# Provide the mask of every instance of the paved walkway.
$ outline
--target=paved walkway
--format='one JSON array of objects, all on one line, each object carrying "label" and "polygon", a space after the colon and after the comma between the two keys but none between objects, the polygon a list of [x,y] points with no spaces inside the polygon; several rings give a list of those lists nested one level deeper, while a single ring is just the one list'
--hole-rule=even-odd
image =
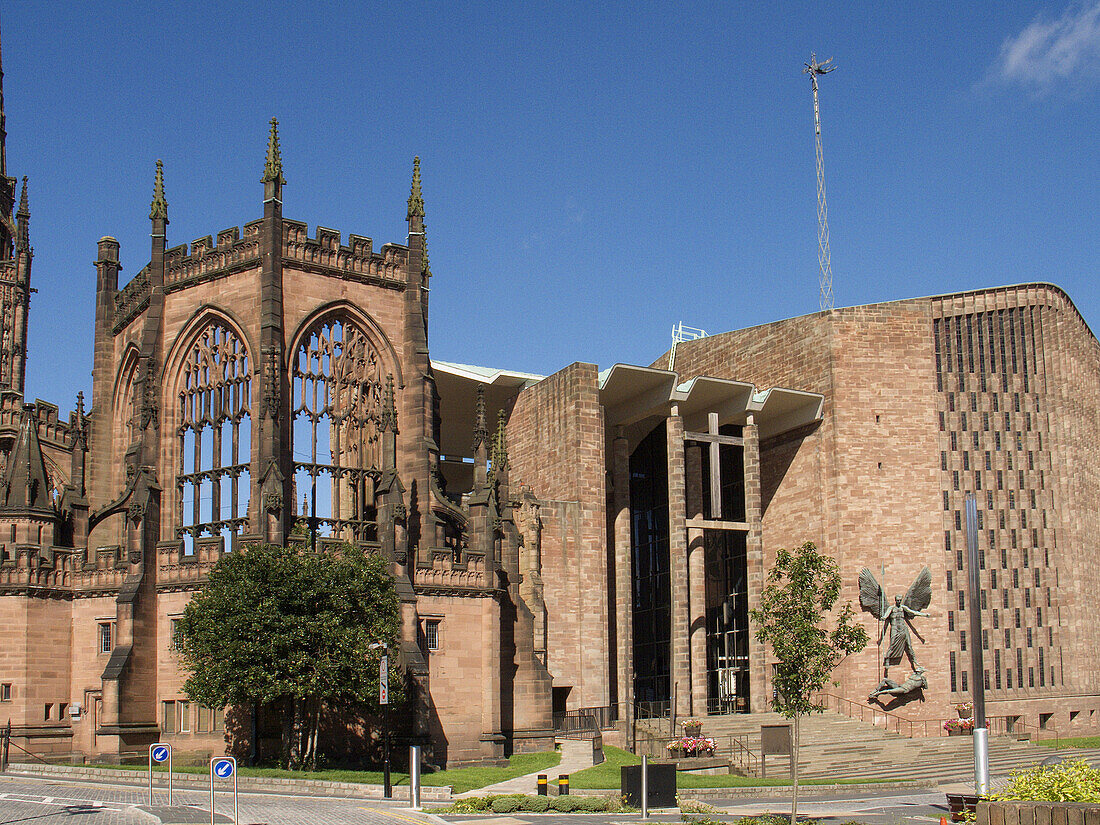
[{"label": "paved walkway", "polygon": [[592,745],[590,740],[577,740],[561,739],[560,743],[561,749],[561,760],[558,766],[544,769],[535,772],[456,795],[457,798],[495,794],[505,794],[518,793],[533,794],[537,793],[537,779],[540,774],[547,775],[550,785],[556,785],[558,775],[575,773],[593,765]]}]

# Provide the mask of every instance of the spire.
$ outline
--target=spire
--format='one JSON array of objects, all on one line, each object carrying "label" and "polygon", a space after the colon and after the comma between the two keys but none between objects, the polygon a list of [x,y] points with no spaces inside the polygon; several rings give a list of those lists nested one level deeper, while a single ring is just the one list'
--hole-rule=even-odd
[{"label": "spire", "polygon": [[27,181],[27,177],[23,175],[22,182],[22,188],[19,207],[17,214],[17,230],[16,247],[22,249],[29,249],[30,245],[29,240],[29,220],[30,216],[29,207]]},{"label": "spire", "polygon": [[156,162],[156,168],[153,200],[151,204],[150,219],[153,220],[161,219],[168,223],[168,206],[164,192],[163,164],[162,160],[158,159]]},{"label": "spire", "polygon": [[398,432],[396,411],[395,406],[393,384],[393,374],[387,374],[386,385],[384,392],[383,405],[379,423],[379,428],[382,432],[391,431],[395,434]]},{"label": "spire", "polygon": [[8,462],[0,510],[7,511],[39,510],[52,513],[53,508],[49,499],[49,485],[43,455],[38,437],[34,405],[24,405],[19,435]]},{"label": "spire", "polygon": [[495,477],[498,477],[508,469],[508,460],[506,440],[506,430],[505,413],[501,409],[498,414],[498,426],[494,440],[492,455],[492,470]]},{"label": "spire", "polygon": [[412,220],[414,217],[423,218],[425,214],[424,209],[424,205],[421,188],[420,163],[420,159],[417,155],[414,159],[414,165],[411,192],[408,202],[408,210],[407,219]]},{"label": "spire", "polygon": [[77,395],[76,414],[75,443],[77,447],[87,447],[88,424],[87,417],[85,413],[84,396],[83,391],[78,391]]},{"label": "spire", "polygon": [[270,131],[264,173],[261,182],[274,182],[281,185],[286,183],[282,173],[282,166],[278,132],[278,123],[276,118],[272,117],[270,123]]},{"label": "spire", "polygon": [[427,281],[431,276],[429,257],[427,245],[426,235],[425,233],[424,241],[421,272],[424,278],[424,283],[427,284]]},{"label": "spire", "polygon": [[488,447],[489,439],[489,434],[487,429],[485,403],[485,388],[483,384],[479,384],[477,388],[477,399],[473,446],[472,449],[476,454],[482,446]]}]

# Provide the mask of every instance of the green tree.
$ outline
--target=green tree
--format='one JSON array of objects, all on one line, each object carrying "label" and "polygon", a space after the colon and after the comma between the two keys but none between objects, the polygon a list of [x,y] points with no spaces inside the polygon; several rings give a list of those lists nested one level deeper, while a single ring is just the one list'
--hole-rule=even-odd
[{"label": "green tree", "polygon": [[[377,702],[380,651],[370,646],[381,642],[394,647],[398,626],[398,599],[385,560],[348,544],[337,552],[314,553],[293,547],[262,546],[223,556],[210,572],[207,586],[188,603],[180,623],[183,663],[190,673],[183,690],[194,700],[213,707],[232,705],[275,706],[283,710],[283,763],[287,768],[316,767],[318,727],[322,708],[350,709]],[[399,680],[391,676],[394,665],[392,656],[390,686],[398,687]]]},{"label": "green tree", "polygon": [[854,614],[850,603],[845,603],[826,625],[840,595],[841,579],[836,561],[818,550],[814,543],[806,542],[794,551],[780,549],[761,596],[759,607],[750,612],[758,642],[770,645],[776,659],[773,684],[778,694],[773,705],[782,716],[793,720],[793,761],[794,765],[791,825],[796,824],[798,795],[799,722],[801,716],[826,709],[813,698],[829,684],[832,672],[845,656],[861,651],[869,641],[866,631],[852,622]]}]

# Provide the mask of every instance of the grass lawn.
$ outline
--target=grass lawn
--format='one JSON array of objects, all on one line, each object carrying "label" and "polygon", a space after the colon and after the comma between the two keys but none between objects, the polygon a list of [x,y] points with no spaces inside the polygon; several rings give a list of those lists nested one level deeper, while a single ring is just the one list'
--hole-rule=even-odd
[{"label": "grass lawn", "polygon": [[[625,765],[640,765],[640,757],[615,747],[604,745],[605,761],[601,764],[570,775],[570,787],[588,789],[616,789],[620,787],[620,768]],[[782,786],[791,784],[789,778],[785,776],[774,778],[745,777],[727,774],[717,775],[695,775],[680,771],[677,776],[677,786],[684,789],[697,788]],[[881,780],[853,778],[847,779],[812,780],[801,781],[799,785],[868,784]]]},{"label": "grass lawn", "polygon": [[[517,754],[510,757],[508,767],[469,767],[430,773],[421,773],[422,786],[453,786],[456,794],[555,766],[560,763],[560,753],[552,751],[527,754]],[[241,777],[264,777],[318,780],[372,784],[383,784],[383,771],[328,770],[308,771],[291,771],[274,768],[258,768],[241,766],[238,772]],[[173,765],[173,771],[182,773],[209,774],[209,766],[185,766]],[[391,781],[393,785],[408,785],[408,774],[391,770]],[[146,764],[131,765],[105,765],[100,767],[144,771],[148,769]],[[163,772],[168,769],[163,766],[154,766],[154,772]]]},{"label": "grass lawn", "polygon": [[1045,747],[1054,748],[1074,747],[1079,748],[1100,748],[1100,736],[1085,737],[1033,740],[1033,744],[1041,745]]}]

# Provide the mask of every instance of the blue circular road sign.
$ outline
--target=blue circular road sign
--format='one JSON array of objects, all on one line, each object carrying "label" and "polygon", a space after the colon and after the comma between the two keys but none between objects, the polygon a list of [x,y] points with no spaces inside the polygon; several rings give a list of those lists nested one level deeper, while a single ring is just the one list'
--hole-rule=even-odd
[{"label": "blue circular road sign", "polygon": [[153,761],[159,763],[165,762],[168,758],[169,754],[169,747],[162,745],[158,745],[153,748],[151,754]]},{"label": "blue circular road sign", "polygon": [[229,778],[233,776],[235,766],[233,760],[229,759],[220,759],[214,762],[214,774],[221,778]]}]

